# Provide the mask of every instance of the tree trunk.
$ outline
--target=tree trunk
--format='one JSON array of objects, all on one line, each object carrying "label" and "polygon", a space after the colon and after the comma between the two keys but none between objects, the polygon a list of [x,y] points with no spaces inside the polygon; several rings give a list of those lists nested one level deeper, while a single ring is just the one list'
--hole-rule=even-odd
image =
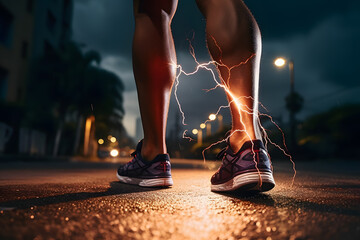
[{"label": "tree trunk", "polygon": [[85,126],[84,141],[84,156],[89,156],[89,152],[90,142],[92,136],[91,131],[93,123],[95,120],[94,116],[89,116],[86,120]]},{"label": "tree trunk", "polygon": [[84,118],[81,114],[78,119],[78,122],[76,132],[74,145],[73,152],[74,155],[77,155],[78,153],[80,142],[81,131],[84,119]]},{"label": "tree trunk", "polygon": [[63,123],[64,125],[63,121],[61,121],[57,130],[56,137],[55,135],[55,140],[53,152],[53,156],[56,157],[58,154],[59,147],[60,145],[61,139],[63,128]]}]

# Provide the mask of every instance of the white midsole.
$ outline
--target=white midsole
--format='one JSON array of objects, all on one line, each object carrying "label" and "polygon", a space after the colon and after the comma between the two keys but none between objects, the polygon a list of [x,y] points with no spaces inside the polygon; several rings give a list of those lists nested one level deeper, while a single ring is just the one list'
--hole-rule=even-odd
[{"label": "white midsole", "polygon": [[171,186],[173,185],[173,181],[171,177],[169,178],[164,178],[146,179],[132,178],[124,176],[120,176],[118,173],[116,174],[120,182],[137,185],[145,187],[165,186]]},{"label": "white midsole", "polygon": [[253,189],[256,190],[260,190],[260,182],[265,183],[270,183],[274,185],[275,185],[275,182],[272,173],[268,172],[251,172],[247,173],[244,173],[235,177],[232,179],[224,183],[215,185],[211,184],[211,190],[214,191],[232,191],[250,183],[258,183],[258,185]]}]

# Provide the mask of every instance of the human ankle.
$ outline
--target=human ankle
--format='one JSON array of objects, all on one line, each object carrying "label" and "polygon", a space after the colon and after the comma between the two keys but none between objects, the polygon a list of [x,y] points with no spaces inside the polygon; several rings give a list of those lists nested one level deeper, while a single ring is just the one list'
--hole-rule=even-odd
[{"label": "human ankle", "polygon": [[254,138],[249,138],[251,137],[246,134],[241,132],[234,132],[236,133],[232,133],[229,139],[229,143],[231,150],[235,153],[237,153],[241,148],[245,142],[256,139]]},{"label": "human ankle", "polygon": [[141,150],[141,154],[142,158],[146,161],[151,161],[159,154],[165,154],[166,152],[166,147],[162,146],[162,144],[155,144],[147,143],[144,139],[144,142]]}]

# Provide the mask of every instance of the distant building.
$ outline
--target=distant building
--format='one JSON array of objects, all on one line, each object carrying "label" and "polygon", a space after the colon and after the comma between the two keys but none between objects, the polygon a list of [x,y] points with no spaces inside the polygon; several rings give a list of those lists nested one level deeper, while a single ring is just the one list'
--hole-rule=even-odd
[{"label": "distant building", "polygon": [[22,113],[19,106],[23,106],[26,98],[27,83],[29,78],[29,73],[35,60],[44,55],[47,51],[51,51],[58,48],[71,37],[71,31],[73,7],[73,0],[0,0],[0,103],[2,108],[0,110],[0,136],[7,136],[0,139],[0,152],[17,153],[17,152],[44,155],[46,148],[47,137],[45,133],[40,132],[35,129],[29,129],[21,125],[21,120]]},{"label": "distant building", "polygon": [[73,7],[73,0],[18,0],[14,1],[4,0],[0,0],[0,101],[15,103],[20,103],[24,100],[26,92],[26,83],[31,65],[31,61],[41,56],[46,52],[59,47],[61,43],[69,39],[71,35],[71,27]]},{"label": "distant building", "polygon": [[45,0],[20,0],[26,2],[33,2],[34,6],[34,14],[35,18],[33,36],[32,57],[35,58],[42,56],[46,51],[52,50],[57,48],[64,42],[68,41],[71,36],[71,29],[73,9],[73,0],[51,0],[53,1]]}]

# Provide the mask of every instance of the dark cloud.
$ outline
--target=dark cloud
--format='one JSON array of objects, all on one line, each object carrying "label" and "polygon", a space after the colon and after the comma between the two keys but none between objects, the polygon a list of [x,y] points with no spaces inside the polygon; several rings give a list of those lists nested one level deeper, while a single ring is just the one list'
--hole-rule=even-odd
[{"label": "dark cloud", "polygon": [[276,39],[289,37],[296,35],[306,34],[321,22],[335,15],[346,15],[355,9],[359,12],[360,4],[359,0],[344,0],[340,2],[333,0],[320,1],[308,0],[295,1],[283,0],[272,1],[266,0],[258,0],[254,1],[245,1],[256,18],[261,28],[264,39]]},{"label": "dark cloud", "polygon": [[131,42],[134,26],[132,1],[106,0],[96,1],[98,0],[89,0],[85,1],[81,0],[76,0],[75,3],[74,26],[73,24],[74,32],[74,38],[79,41],[85,43],[89,48],[93,48],[99,51],[104,55],[122,55],[131,56]]},{"label": "dark cloud", "polygon": [[336,16],[321,24],[312,32],[310,40],[306,41],[307,45],[305,47],[306,51],[307,67],[310,68],[318,69],[320,76],[319,76],[322,80],[329,81],[340,86],[355,87],[360,85],[358,70],[359,63],[358,56],[360,56],[360,47],[358,40],[360,37],[360,11],[358,12],[353,12],[343,16]]}]

